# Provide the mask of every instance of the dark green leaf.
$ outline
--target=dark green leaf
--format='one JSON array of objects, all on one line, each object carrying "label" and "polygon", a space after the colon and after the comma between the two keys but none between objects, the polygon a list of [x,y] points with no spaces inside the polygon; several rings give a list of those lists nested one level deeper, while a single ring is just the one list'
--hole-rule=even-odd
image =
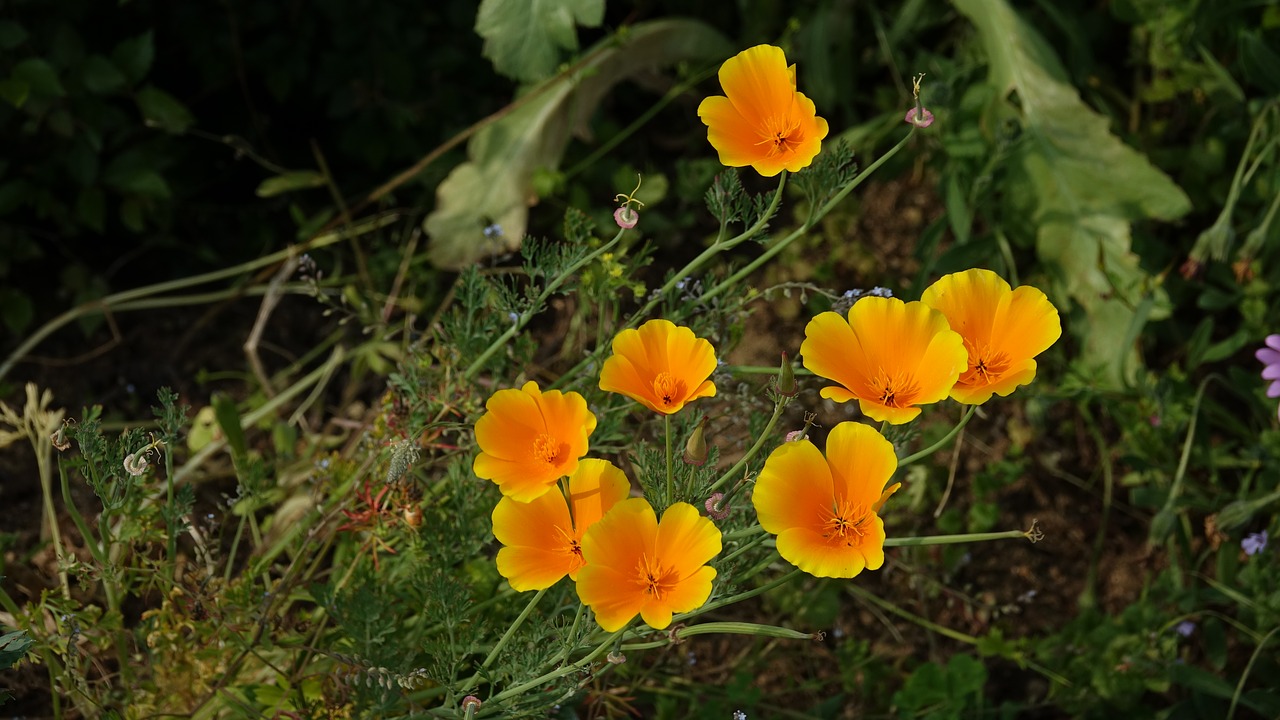
[{"label": "dark green leaf", "polygon": [[169,186],[162,176],[156,171],[148,168],[138,168],[114,173],[110,169],[104,176],[104,182],[114,189],[122,193],[163,199],[169,197],[170,193]]},{"label": "dark green leaf", "polygon": [[[0,287],[0,316],[14,337],[22,337],[26,331],[34,317],[34,307],[29,296],[17,289],[6,287]],[[0,667],[4,667],[1,662]]]},{"label": "dark green leaf", "polygon": [[25,103],[29,95],[29,86],[23,81],[18,79],[10,78],[11,79],[0,80],[0,98],[17,108],[21,108]]},{"label": "dark green leaf", "polygon": [[106,204],[105,195],[100,188],[93,187],[82,190],[78,195],[75,207],[75,214],[80,223],[100,233],[104,232],[105,224]]},{"label": "dark green leaf", "polygon": [[28,34],[24,27],[16,23],[9,21],[0,21],[0,50],[11,50],[17,47],[26,41]]},{"label": "dark green leaf", "polygon": [[175,134],[181,134],[192,124],[193,118],[186,106],[167,93],[151,85],[148,85],[137,92],[135,100],[147,124]]},{"label": "dark green leaf", "polygon": [[149,31],[143,34],[119,43],[112,52],[111,59],[115,66],[121,70],[131,83],[138,83],[148,74],[154,57],[153,33]]},{"label": "dark green leaf", "polygon": [[82,78],[85,86],[90,92],[98,94],[109,94],[117,92],[127,87],[128,80],[122,72],[104,56],[95,54],[90,56],[86,61],[82,70]]},{"label": "dark green leaf", "polygon": [[11,74],[13,79],[20,81],[26,85],[30,93],[38,96],[52,98],[65,96],[65,90],[58,78],[56,70],[48,62],[41,58],[29,58],[15,65]]}]

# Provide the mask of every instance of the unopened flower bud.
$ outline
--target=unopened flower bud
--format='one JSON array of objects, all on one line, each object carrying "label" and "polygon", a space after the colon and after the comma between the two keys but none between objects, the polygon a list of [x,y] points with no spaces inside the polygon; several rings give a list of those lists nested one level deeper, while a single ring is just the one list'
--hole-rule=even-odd
[{"label": "unopened flower bud", "polygon": [[701,466],[705,464],[708,458],[708,448],[705,436],[705,428],[706,420],[705,415],[697,425],[687,441],[683,455],[683,459],[686,464]]},{"label": "unopened flower bud", "polygon": [[784,351],[782,355],[780,371],[775,384],[775,388],[778,394],[788,397],[794,397],[798,392],[798,387],[795,378],[793,368],[787,353]]}]

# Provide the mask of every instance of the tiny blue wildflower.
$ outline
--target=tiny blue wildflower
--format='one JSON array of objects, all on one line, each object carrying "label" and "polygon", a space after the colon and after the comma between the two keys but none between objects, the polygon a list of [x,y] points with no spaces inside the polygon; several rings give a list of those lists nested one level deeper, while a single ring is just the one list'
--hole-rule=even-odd
[{"label": "tiny blue wildflower", "polygon": [[483,229],[483,234],[486,239],[492,239],[502,237],[502,229],[500,225],[496,223],[492,223]]},{"label": "tiny blue wildflower", "polygon": [[735,710],[733,714],[733,720],[747,720],[747,714],[743,711],[739,710]]},{"label": "tiny blue wildflower", "polygon": [[892,298],[893,294],[891,290],[880,286],[876,286],[866,294],[873,296],[885,298]]},{"label": "tiny blue wildflower", "polygon": [[1257,533],[1253,533],[1245,537],[1241,542],[1241,546],[1247,556],[1251,556],[1262,551],[1266,548],[1268,541],[1268,534],[1266,530]]},{"label": "tiny blue wildflower", "polygon": [[519,319],[519,315],[514,312],[508,312],[508,318],[511,322],[516,323]]},{"label": "tiny blue wildflower", "polygon": [[1193,634],[1196,628],[1196,624],[1193,621],[1185,620],[1175,625],[1175,631],[1184,638],[1189,637]]}]

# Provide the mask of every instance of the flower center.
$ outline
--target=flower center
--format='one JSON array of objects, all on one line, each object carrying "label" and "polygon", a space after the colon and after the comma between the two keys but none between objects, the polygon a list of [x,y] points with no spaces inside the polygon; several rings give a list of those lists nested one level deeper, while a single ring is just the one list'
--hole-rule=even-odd
[{"label": "flower center", "polygon": [[549,434],[543,433],[538,435],[533,444],[532,453],[534,459],[553,466],[558,464],[567,452],[567,445]]},{"label": "flower center", "polygon": [[823,538],[834,544],[842,543],[850,547],[860,545],[871,524],[867,519],[874,514],[864,504],[853,504],[846,501],[834,503],[822,526],[822,534]]},{"label": "flower center", "polygon": [[560,545],[561,551],[570,556],[571,571],[576,570],[585,565],[585,561],[582,555],[581,544],[572,532],[556,525],[555,529]]},{"label": "flower center", "polygon": [[767,153],[768,157],[794,152],[804,139],[804,135],[800,127],[800,120],[787,116],[770,118],[766,124],[762,139],[756,145],[769,145]]},{"label": "flower center", "polygon": [[958,379],[959,384],[970,386],[984,386],[998,381],[1009,369],[1011,362],[1007,354],[1001,351],[994,350],[988,345],[976,346],[966,340],[967,349],[969,354],[968,363],[968,369]]},{"label": "flower center", "polygon": [[652,385],[654,393],[664,406],[671,406],[683,401],[686,394],[685,382],[664,371],[658,374],[654,380]]},{"label": "flower center", "polygon": [[872,397],[885,407],[898,408],[905,408],[913,406],[919,393],[919,387],[909,373],[898,371],[891,373],[879,368],[872,382]]},{"label": "flower center", "polygon": [[646,595],[651,596],[655,599],[661,599],[665,594],[673,589],[677,583],[678,579],[675,569],[663,567],[657,560],[650,559],[647,555],[642,555],[636,569],[639,583]]}]

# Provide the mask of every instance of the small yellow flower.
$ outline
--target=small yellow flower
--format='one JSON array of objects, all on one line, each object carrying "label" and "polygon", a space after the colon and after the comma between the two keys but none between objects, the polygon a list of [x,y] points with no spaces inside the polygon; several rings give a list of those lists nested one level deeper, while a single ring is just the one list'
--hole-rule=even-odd
[{"label": "small yellow flower", "polygon": [[716,387],[708,378],[718,365],[713,348],[707,340],[696,337],[690,328],[675,325],[668,320],[657,319],[646,322],[638,329],[623,330],[612,341],[613,354],[602,365],[599,388],[628,396],[656,412],[669,415],[679,411],[687,403],[699,398],[716,396]]},{"label": "small yellow flower", "polygon": [[521,389],[506,389],[495,392],[486,403],[486,412],[475,424],[476,441],[481,451],[474,461],[473,470],[478,477],[494,481],[505,495],[523,503],[534,500],[553,487],[560,478],[573,474],[577,470],[579,461],[588,451],[588,439],[596,426],[596,418],[588,409],[584,398],[576,392],[563,393],[554,390],[543,393],[535,382],[529,381]]},{"label": "small yellow flower", "polygon": [[788,67],[784,52],[776,46],[760,45],[743,51],[723,64],[719,72],[719,79],[726,96],[705,97],[698,109],[698,115],[708,128],[708,140],[718,152],[721,163],[731,167],[751,166],[763,176],[773,177],[785,169],[794,173],[811,164],[829,130],[827,122],[816,114],[814,102],[796,90],[795,65]]},{"label": "small yellow flower", "polygon": [[821,396],[839,402],[857,400],[862,412],[875,420],[901,424],[913,419],[921,413],[918,405],[934,403],[946,398],[966,365],[967,354],[961,336],[950,329],[942,313],[919,302],[905,303],[897,298],[865,297],[853,304],[847,320],[835,312],[822,313],[809,322],[805,330],[806,338],[801,346],[804,366],[817,375],[839,383],[822,389]]},{"label": "small yellow flower", "polygon": [[972,269],[942,277],[925,291],[921,301],[945,315],[952,329],[963,337],[968,356],[965,368],[951,392],[951,397],[961,403],[982,404],[994,394],[1008,397],[1017,387],[1031,383],[1038,368],[1034,357],[1048,349],[1061,335],[1060,315],[1041,290],[1028,285],[1012,290],[1007,282],[990,270]]}]

